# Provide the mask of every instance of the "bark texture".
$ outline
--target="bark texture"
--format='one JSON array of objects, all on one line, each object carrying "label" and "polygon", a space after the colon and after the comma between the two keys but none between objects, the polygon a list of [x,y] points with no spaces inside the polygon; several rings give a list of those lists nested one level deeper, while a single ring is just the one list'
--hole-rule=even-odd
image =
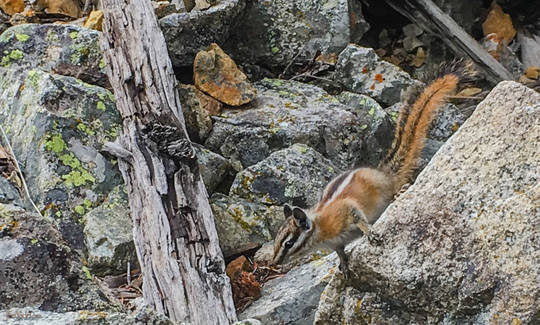
[{"label": "bark texture", "polygon": [[149,0],[103,0],[104,18],[101,45],[107,65],[107,72],[116,97],[117,107],[123,118],[123,129],[119,139],[121,157],[119,166],[127,186],[131,213],[134,226],[134,239],[144,278],[144,300],[158,311],[181,323],[200,324],[228,324],[236,319],[229,281],[224,271],[224,262],[205,188],[201,179],[195,154],[186,132],[174,75],[164,39]]}]

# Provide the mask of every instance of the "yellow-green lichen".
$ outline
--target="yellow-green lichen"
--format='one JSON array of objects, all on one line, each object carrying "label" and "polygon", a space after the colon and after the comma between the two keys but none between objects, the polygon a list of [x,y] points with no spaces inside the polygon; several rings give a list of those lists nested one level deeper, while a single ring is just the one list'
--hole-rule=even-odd
[{"label": "yellow-green lichen", "polygon": [[30,37],[29,35],[23,34],[15,34],[16,37],[18,41],[22,42],[26,42]]},{"label": "yellow-green lichen", "polygon": [[279,52],[279,48],[275,46],[271,48],[272,53],[275,54]]},{"label": "yellow-green lichen", "polygon": [[81,167],[81,164],[79,160],[71,153],[67,154],[64,154],[60,156],[59,157],[60,161],[65,165],[70,167],[74,169]]},{"label": "yellow-green lichen", "polygon": [[251,228],[252,226],[247,222],[243,219],[243,210],[237,207],[233,209],[232,208],[231,215],[236,223],[243,229],[250,232],[252,231]]},{"label": "yellow-green lichen", "polygon": [[104,69],[106,66],[104,59],[101,59],[99,62],[99,67],[100,69]]},{"label": "yellow-green lichen", "polygon": [[70,38],[74,40],[75,38],[76,40],[78,36],[78,32],[76,31],[71,32],[69,34]]},{"label": "yellow-green lichen", "polygon": [[375,108],[373,106],[368,112],[368,113],[370,116],[374,116],[375,112]]},{"label": "yellow-green lichen", "polygon": [[81,122],[77,125],[77,129],[85,133],[90,136],[91,136],[95,135],[95,131],[90,127],[85,124],[82,122]]},{"label": "yellow-green lichen", "polygon": [[5,67],[9,67],[11,63],[11,60],[18,60],[23,58],[24,57],[24,53],[20,50],[16,49],[10,52],[4,51],[4,55],[5,54],[0,62],[1,65]]},{"label": "yellow-green lichen", "polygon": [[38,243],[38,239],[34,239],[36,238],[33,239],[30,241],[32,245],[36,245]]},{"label": "yellow-green lichen", "polygon": [[96,106],[98,110],[100,110],[105,111],[106,109],[105,103],[102,101],[98,101]]},{"label": "yellow-green lichen", "polygon": [[51,151],[55,153],[60,153],[66,149],[66,145],[64,141],[61,136],[61,135],[57,134],[52,136],[47,140],[45,142],[45,148],[47,151]]},{"label": "yellow-green lichen", "polygon": [[71,187],[72,186],[78,187],[84,185],[88,182],[93,183],[95,183],[95,179],[90,172],[89,172],[85,169],[81,167],[80,166],[77,170],[73,170],[69,173],[67,174],[62,176],[62,177],[65,181],[66,185]]},{"label": "yellow-green lichen", "polygon": [[74,211],[78,214],[80,215],[84,215],[85,211],[85,209],[82,205],[78,205],[74,207]]},{"label": "yellow-green lichen", "polygon": [[83,265],[82,268],[82,270],[85,275],[87,279],[92,280],[93,277],[92,276],[89,270],[86,266]]},{"label": "yellow-green lichen", "polygon": [[30,81],[31,86],[35,89],[37,89],[38,88],[39,76],[36,70],[30,70],[28,73],[28,78]]}]

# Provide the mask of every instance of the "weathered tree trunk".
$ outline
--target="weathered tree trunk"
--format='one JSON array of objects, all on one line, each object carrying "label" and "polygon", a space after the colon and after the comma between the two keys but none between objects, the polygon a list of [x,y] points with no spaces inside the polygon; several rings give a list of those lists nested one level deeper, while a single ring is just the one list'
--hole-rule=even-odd
[{"label": "weathered tree trunk", "polygon": [[114,149],[119,157],[119,166],[128,189],[129,201],[134,228],[134,240],[143,274],[143,291],[145,302],[173,320],[193,324],[228,324],[236,319],[229,281],[224,271],[224,262],[205,188],[199,174],[197,160],[186,132],[177,90],[175,77],[162,34],[149,0],[102,0],[104,11],[102,46],[107,64],[107,73],[115,94],[117,107],[123,118],[123,128],[119,140],[120,148]]}]

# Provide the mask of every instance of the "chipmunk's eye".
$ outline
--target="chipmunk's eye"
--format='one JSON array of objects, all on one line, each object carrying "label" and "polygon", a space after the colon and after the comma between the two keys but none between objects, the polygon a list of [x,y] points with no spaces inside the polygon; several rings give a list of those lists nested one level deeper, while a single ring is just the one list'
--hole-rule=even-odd
[{"label": "chipmunk's eye", "polygon": [[294,241],[292,240],[290,240],[285,243],[285,248],[289,249],[290,248],[294,245]]}]

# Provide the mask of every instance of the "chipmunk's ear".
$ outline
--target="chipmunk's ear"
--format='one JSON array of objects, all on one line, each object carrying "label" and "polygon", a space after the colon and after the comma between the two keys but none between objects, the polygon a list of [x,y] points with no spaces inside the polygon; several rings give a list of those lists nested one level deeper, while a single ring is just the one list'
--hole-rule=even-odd
[{"label": "chipmunk's ear", "polygon": [[294,207],[292,211],[292,213],[298,226],[302,228],[303,229],[309,229],[310,226],[309,223],[306,212],[302,209],[298,207]]},{"label": "chipmunk's ear", "polygon": [[292,213],[292,208],[288,204],[284,204],[283,209],[284,214],[285,218],[287,218],[291,216],[293,212]]}]

